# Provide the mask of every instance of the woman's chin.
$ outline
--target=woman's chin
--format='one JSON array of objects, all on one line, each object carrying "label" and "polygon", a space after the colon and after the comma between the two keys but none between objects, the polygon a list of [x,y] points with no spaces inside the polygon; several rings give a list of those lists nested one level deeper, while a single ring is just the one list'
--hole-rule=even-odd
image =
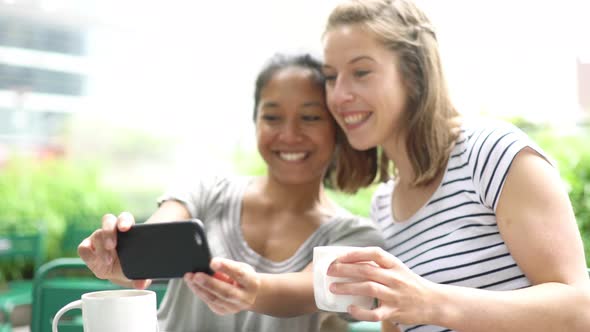
[{"label": "woman's chin", "polygon": [[376,146],[375,144],[370,144],[372,143],[366,140],[360,140],[354,139],[351,137],[350,136],[349,141],[350,145],[356,150],[358,150],[363,151],[368,150]]}]

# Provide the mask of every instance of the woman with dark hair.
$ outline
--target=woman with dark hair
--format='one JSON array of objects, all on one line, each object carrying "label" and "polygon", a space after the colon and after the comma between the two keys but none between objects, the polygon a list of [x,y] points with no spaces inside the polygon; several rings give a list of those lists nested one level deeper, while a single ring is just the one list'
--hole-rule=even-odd
[{"label": "woman with dark hair", "polygon": [[[364,173],[349,174],[348,169],[364,169],[368,163],[364,162],[363,153],[350,149],[325,105],[324,83],[320,62],[308,55],[289,56],[277,55],[270,60],[256,80],[254,113],[258,149],[268,168],[267,175],[259,177],[213,177],[194,183],[187,182],[172,188],[159,199],[159,208],[146,222],[163,222],[182,219],[197,218],[203,221],[213,258],[210,266],[219,278],[202,273],[187,273],[183,280],[171,280],[159,311],[160,329],[167,332],[212,331],[318,331],[320,323],[313,295],[312,259],[313,247],[329,245],[382,246],[382,237],[370,222],[352,215],[334,203],[324,192],[324,182],[351,193],[373,180]],[[102,227],[79,245],[79,254],[97,276],[124,285],[145,289],[150,280],[130,281],[122,274],[116,251],[116,230],[127,231],[135,221],[128,212],[117,217],[110,214],[103,216]]]}]

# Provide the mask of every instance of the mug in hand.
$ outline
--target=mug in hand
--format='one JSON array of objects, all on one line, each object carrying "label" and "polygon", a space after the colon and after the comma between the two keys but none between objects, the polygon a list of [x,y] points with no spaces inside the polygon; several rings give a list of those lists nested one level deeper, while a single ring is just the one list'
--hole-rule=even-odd
[{"label": "mug in hand", "polygon": [[158,332],[156,300],[156,296],[154,292],[149,290],[136,290],[126,289],[124,290],[117,290],[101,291],[83,294],[80,300],[74,301],[66,305],[58,311],[53,320],[52,329],[53,332],[58,332],[58,323],[62,315],[66,312],[72,309],[78,308],[82,310],[84,332]]},{"label": "mug in hand", "polygon": [[373,305],[373,298],[364,296],[360,296],[333,294],[329,289],[331,283],[338,282],[345,282],[356,281],[353,279],[327,276],[327,271],[329,267],[337,258],[346,253],[360,248],[347,246],[320,246],[314,248],[313,255],[314,291],[315,302],[318,308],[325,311],[338,312],[346,312],[349,305],[356,305],[367,309],[371,309]]}]

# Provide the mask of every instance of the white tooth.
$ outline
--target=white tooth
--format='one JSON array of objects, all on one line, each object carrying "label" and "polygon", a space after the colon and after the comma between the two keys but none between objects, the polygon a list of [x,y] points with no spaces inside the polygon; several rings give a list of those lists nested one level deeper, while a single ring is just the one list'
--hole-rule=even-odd
[{"label": "white tooth", "polygon": [[346,116],[344,118],[344,122],[348,124],[355,124],[360,122],[364,120],[368,115],[369,114],[354,114],[356,115],[352,115]]},{"label": "white tooth", "polygon": [[306,155],[306,153],[304,152],[290,153],[284,152],[280,152],[279,154],[282,160],[283,159],[289,161],[294,161],[303,159]]}]

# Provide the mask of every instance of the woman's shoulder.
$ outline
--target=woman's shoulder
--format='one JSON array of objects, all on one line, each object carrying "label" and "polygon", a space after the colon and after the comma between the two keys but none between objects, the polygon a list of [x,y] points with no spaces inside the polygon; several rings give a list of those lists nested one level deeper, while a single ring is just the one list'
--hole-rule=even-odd
[{"label": "woman's shoulder", "polygon": [[461,126],[461,133],[457,141],[463,140],[468,143],[474,144],[478,142],[484,142],[485,138],[493,134],[503,136],[509,134],[515,135],[524,138],[528,136],[523,131],[513,124],[509,122],[500,119],[482,116],[480,117],[469,117],[465,118]]},{"label": "woman's shoulder", "polygon": [[[499,158],[508,151],[517,147],[524,146],[531,146],[537,149],[536,144],[521,129],[509,122],[493,118],[481,117],[475,118],[466,118],[461,126],[460,133],[456,141],[450,157],[458,165],[463,165],[468,163],[476,167],[479,159]],[[454,167],[451,161],[449,167]]]}]

